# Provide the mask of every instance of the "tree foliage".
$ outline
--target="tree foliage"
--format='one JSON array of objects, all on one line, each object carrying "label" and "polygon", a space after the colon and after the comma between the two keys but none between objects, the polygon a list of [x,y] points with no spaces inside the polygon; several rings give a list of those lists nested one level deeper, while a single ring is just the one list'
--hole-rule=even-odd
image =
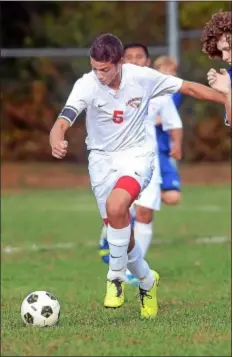
[{"label": "tree foliage", "polygon": [[[22,42],[24,47],[89,47],[96,36],[104,32],[111,32],[120,37],[122,42],[139,41],[151,46],[166,45],[166,1],[148,1],[135,2],[125,1],[81,1],[75,2],[55,1],[53,2],[21,2],[17,4],[19,12],[25,11],[25,16],[14,21],[15,31],[20,30],[23,35]],[[89,69],[89,58],[79,58],[53,59],[40,57],[35,59],[29,58],[5,61],[1,75],[5,82],[3,117],[3,146],[2,155],[8,159],[50,159],[50,150],[48,142],[48,133],[68,94],[75,80]],[[184,157],[189,160],[222,160],[230,157],[230,140],[229,131],[222,123],[223,109],[216,105],[186,99],[181,110],[185,128]],[[180,48],[181,57],[180,74],[183,78],[206,83],[206,73],[210,67],[220,68],[224,63],[211,61],[202,53],[200,39],[194,40],[182,40]],[[220,1],[214,2],[206,1],[190,2],[179,2],[179,24],[181,29],[201,29],[214,13],[221,9],[231,11],[231,1]],[[84,142],[85,130],[84,121],[80,121],[68,135],[70,143],[68,159],[85,160],[85,146]],[[4,23],[8,29],[4,36],[12,34],[9,30],[10,17],[12,13],[5,11]]]}]

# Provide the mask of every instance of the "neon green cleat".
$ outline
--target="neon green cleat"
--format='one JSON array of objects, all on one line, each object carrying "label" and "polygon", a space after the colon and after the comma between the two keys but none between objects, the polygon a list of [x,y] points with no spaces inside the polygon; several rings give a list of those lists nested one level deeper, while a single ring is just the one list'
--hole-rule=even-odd
[{"label": "neon green cleat", "polygon": [[144,290],[139,287],[139,295],[141,302],[141,317],[146,318],[152,318],[156,317],[158,310],[157,293],[157,289],[160,277],[158,273],[154,271],[155,281],[151,289],[149,290]]},{"label": "neon green cleat", "polygon": [[122,306],[124,302],[124,282],[123,282],[118,279],[115,279],[111,281],[108,280],[107,283],[107,290],[106,295],[104,301],[104,306],[107,308],[118,308]]}]

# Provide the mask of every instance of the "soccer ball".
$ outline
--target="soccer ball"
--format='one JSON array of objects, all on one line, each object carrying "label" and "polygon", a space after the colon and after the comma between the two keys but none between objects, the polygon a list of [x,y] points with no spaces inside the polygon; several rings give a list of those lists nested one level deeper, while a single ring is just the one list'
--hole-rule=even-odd
[{"label": "soccer ball", "polygon": [[60,305],[56,297],[50,293],[45,291],[36,291],[29,294],[23,301],[21,307],[21,316],[24,323],[27,326],[47,327],[56,325],[59,321],[60,313]]}]

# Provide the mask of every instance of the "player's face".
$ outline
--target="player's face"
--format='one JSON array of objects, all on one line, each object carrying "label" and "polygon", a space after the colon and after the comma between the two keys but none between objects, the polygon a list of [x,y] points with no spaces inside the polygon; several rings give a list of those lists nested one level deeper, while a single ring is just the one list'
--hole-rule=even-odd
[{"label": "player's face", "polygon": [[117,63],[119,64],[114,64],[110,62],[100,62],[96,61],[92,58],[90,59],[91,63],[91,66],[101,84],[109,86],[110,85],[115,81],[117,77],[121,72],[121,62]]},{"label": "player's face", "polygon": [[231,45],[229,43],[225,34],[223,34],[220,38],[218,42],[217,41],[217,46],[218,50],[222,53],[222,60],[226,62],[231,65],[232,61],[232,54]]},{"label": "player's face", "polygon": [[174,67],[173,66],[165,65],[161,65],[159,69],[160,72],[167,75],[171,75],[175,76],[177,73]]},{"label": "player's face", "polygon": [[149,66],[150,64],[150,60],[146,55],[144,50],[140,47],[133,47],[125,50],[123,59],[124,63],[129,63],[134,64],[140,66]]}]

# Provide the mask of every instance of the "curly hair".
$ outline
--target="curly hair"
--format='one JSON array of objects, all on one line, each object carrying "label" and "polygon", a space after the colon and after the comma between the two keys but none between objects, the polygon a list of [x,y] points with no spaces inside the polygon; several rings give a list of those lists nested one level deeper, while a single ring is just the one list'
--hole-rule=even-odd
[{"label": "curly hair", "polygon": [[220,52],[217,48],[217,43],[220,38],[225,33],[230,46],[231,47],[232,20],[232,16],[231,12],[223,12],[221,9],[219,12],[213,15],[210,21],[206,23],[202,33],[201,41],[203,45],[202,50],[205,53],[211,58],[218,59],[222,58],[221,50]]}]

